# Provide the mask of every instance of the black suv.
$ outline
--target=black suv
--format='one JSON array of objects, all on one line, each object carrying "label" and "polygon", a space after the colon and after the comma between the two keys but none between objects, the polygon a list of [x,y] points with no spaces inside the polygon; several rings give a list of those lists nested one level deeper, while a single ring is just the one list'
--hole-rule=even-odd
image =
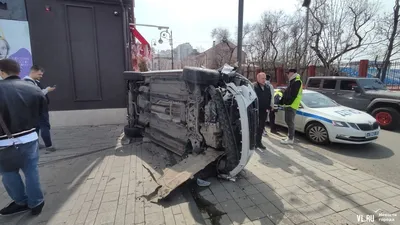
[{"label": "black suv", "polygon": [[368,112],[375,117],[382,129],[392,130],[396,128],[400,120],[400,92],[390,91],[386,87],[378,78],[365,78],[343,77],[325,76],[323,77],[310,77],[307,81],[306,88],[312,90],[317,91],[331,98],[341,105]]}]

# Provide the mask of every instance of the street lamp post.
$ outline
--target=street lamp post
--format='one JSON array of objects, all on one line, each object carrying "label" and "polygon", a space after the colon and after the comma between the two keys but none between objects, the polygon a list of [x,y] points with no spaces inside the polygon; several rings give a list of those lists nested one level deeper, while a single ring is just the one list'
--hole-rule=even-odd
[{"label": "street lamp post", "polygon": [[242,64],[242,50],[243,32],[243,16],[244,4],[244,0],[239,0],[238,11],[238,38],[237,53],[238,67],[240,71]]},{"label": "street lamp post", "polygon": [[161,31],[160,36],[159,43],[162,44],[163,42],[162,38],[163,39],[164,39],[168,40],[171,47],[171,55],[172,65],[172,69],[174,69],[174,53],[173,40],[172,31],[168,31],[168,28],[167,30]]},{"label": "street lamp post", "polygon": [[304,65],[306,68],[307,64],[307,56],[308,38],[309,20],[310,6],[311,0],[304,0],[302,6],[305,7],[306,7],[306,19],[305,36],[304,54]]}]

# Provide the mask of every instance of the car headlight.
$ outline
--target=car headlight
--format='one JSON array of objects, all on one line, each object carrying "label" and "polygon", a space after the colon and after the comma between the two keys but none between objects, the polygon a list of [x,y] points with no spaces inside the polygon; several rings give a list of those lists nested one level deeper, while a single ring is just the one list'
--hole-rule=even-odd
[{"label": "car headlight", "polygon": [[334,126],[341,127],[349,127],[347,123],[339,121],[332,121],[332,123]]}]

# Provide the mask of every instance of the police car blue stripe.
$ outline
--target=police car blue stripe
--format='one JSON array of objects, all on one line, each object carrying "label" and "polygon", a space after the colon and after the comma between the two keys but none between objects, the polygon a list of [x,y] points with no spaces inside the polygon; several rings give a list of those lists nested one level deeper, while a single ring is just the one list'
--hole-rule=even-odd
[{"label": "police car blue stripe", "polygon": [[332,123],[332,120],[328,119],[324,117],[319,116],[314,114],[308,113],[298,110],[297,110],[296,114],[301,115],[303,116],[312,118],[327,122],[328,123]]},{"label": "police car blue stripe", "polygon": [[[301,115],[302,116],[308,117],[319,120],[324,121],[328,123],[332,123],[332,120],[329,119],[324,117],[309,113],[298,110],[296,112],[297,115]],[[279,110],[283,111],[283,109],[284,108],[280,107]]]}]

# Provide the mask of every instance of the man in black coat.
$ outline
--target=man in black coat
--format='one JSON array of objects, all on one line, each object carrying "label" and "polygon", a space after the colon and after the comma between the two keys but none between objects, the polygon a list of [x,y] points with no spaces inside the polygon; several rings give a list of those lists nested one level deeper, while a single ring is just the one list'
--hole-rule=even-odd
[{"label": "man in black coat", "polygon": [[[0,210],[0,215],[5,216],[19,213],[30,210],[33,216],[40,214],[44,205],[44,198],[40,183],[38,165],[39,156],[38,145],[38,136],[36,132],[36,128],[39,122],[39,118],[45,104],[45,97],[38,87],[27,83],[19,78],[20,68],[19,64],[15,61],[10,59],[0,60],[0,75],[2,79],[0,82],[0,114],[4,122],[1,126],[0,133],[0,150],[2,153],[3,160],[1,160],[0,172],[3,184],[12,201],[11,203]],[[20,167],[18,171],[10,171],[4,166],[5,162],[3,161],[7,156],[14,157],[10,152],[5,150],[11,148],[15,146],[19,152],[18,158],[23,165],[14,165]],[[24,172],[25,181],[25,185],[21,178],[20,171]]]},{"label": "man in black coat", "polygon": [[257,74],[257,81],[254,85],[254,89],[256,93],[258,98],[259,112],[259,124],[257,130],[256,137],[257,147],[261,149],[266,149],[266,148],[262,143],[262,135],[264,130],[265,124],[268,114],[268,112],[271,108],[271,97],[272,99],[271,91],[269,85],[266,85],[266,74],[262,72],[261,72]]}]

